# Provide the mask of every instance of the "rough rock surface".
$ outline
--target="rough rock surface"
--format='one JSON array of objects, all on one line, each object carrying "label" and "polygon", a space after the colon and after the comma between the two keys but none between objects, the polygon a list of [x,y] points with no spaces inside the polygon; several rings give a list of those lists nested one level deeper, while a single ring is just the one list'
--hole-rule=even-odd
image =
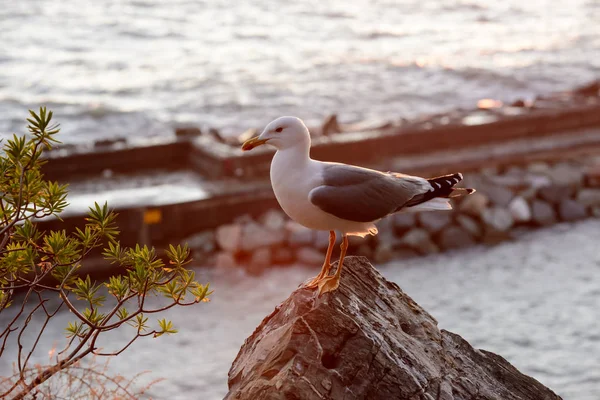
[{"label": "rough rock surface", "polygon": [[229,392],[225,399],[260,400],[294,399],[299,400],[326,399],[412,400],[491,399],[515,400],[540,399],[561,399],[557,395],[534,379],[522,374],[499,355],[475,349],[458,335],[438,328],[436,320],[417,304],[395,284],[387,281],[363,257],[348,257],[346,261],[340,289],[317,298],[315,290],[299,289],[267,316],[243,345],[229,372]]}]

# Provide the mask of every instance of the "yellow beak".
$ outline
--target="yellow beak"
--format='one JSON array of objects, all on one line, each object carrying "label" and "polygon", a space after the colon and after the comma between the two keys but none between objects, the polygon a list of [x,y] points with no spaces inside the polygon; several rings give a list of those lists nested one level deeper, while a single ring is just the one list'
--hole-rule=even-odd
[{"label": "yellow beak", "polygon": [[247,151],[251,150],[256,147],[257,147],[266,143],[269,139],[260,139],[257,137],[253,137],[243,143],[242,148],[243,151]]}]

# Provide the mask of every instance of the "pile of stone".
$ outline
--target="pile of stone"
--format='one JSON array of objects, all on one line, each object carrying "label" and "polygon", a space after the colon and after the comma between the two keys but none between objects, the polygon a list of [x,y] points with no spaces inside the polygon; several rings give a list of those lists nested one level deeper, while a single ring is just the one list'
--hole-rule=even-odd
[{"label": "pile of stone", "polygon": [[[546,226],[561,222],[575,221],[588,217],[600,217],[600,157],[572,161],[561,161],[556,163],[536,162],[521,167],[497,168],[485,168],[478,172],[465,174],[464,186],[476,188],[477,192],[454,204],[454,210],[417,213],[398,213],[378,222],[378,236],[362,238],[350,237],[350,254],[366,256],[379,263],[399,258],[430,254],[470,246],[478,243],[493,244],[516,238],[533,228]],[[321,265],[328,242],[328,233],[312,231],[290,220],[280,210],[271,210],[256,219],[244,216],[227,225],[220,226],[214,231],[200,233],[186,240],[199,257],[213,256],[213,263],[222,267],[245,266],[250,272],[258,273],[268,266],[294,263]]]}]

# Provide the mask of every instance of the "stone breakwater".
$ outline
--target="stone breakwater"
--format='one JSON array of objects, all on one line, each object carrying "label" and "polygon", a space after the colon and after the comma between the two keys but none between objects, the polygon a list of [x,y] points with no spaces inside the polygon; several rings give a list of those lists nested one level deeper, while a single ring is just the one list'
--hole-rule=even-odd
[{"label": "stone breakwater", "polygon": [[[517,238],[528,230],[561,222],[575,221],[589,217],[600,217],[600,156],[588,156],[560,162],[533,162],[526,165],[501,168],[487,168],[465,174],[464,186],[477,188],[477,192],[454,203],[454,211],[414,213],[399,213],[386,218],[378,223],[379,235],[364,238],[350,237],[350,254],[367,256],[378,264],[392,259],[424,255],[465,247],[481,243],[490,245]],[[242,266],[252,273],[259,273],[269,266],[296,263],[311,265],[321,265],[328,242],[328,233],[313,231],[293,222],[279,210],[273,209],[256,218],[245,216],[239,217],[233,223],[220,226],[216,229],[199,233],[183,241],[189,243],[197,259],[208,259],[211,264],[227,268]]]}]

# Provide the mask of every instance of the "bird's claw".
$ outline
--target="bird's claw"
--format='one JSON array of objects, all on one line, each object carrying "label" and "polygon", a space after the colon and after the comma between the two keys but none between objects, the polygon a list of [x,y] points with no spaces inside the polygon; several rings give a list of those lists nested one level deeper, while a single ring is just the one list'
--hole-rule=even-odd
[{"label": "bird's claw", "polygon": [[339,280],[340,282],[339,276],[335,275],[333,276],[329,276],[325,277],[318,282],[318,296],[320,296],[325,293],[335,291],[339,286]]},{"label": "bird's claw", "polygon": [[320,281],[327,277],[331,268],[331,264],[324,266],[319,274],[304,285],[304,287],[309,288],[316,288],[319,284]]}]

